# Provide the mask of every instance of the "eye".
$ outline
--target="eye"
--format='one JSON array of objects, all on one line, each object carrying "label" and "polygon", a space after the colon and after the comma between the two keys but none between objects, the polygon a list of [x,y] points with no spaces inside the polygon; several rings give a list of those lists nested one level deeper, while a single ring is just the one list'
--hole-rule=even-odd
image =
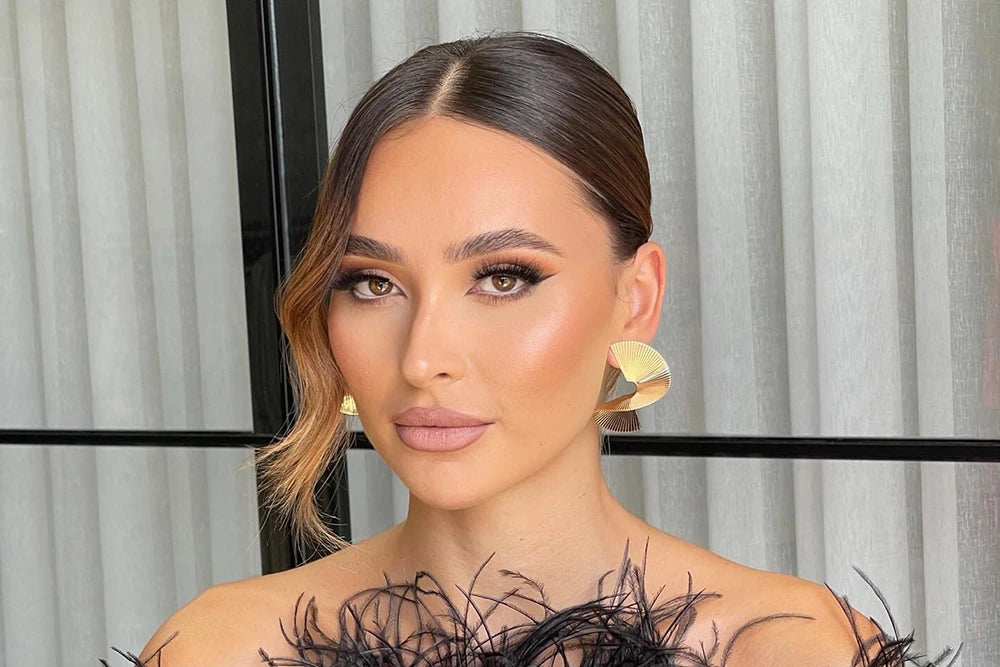
[{"label": "eye", "polygon": [[[359,270],[345,272],[337,277],[331,285],[331,290],[348,291],[353,299],[360,301],[372,301],[379,300],[390,294],[394,284],[389,278],[375,273]],[[358,292],[358,288],[368,289],[368,296]]]},{"label": "eye", "polygon": [[[479,268],[473,276],[478,281],[482,281],[489,287],[497,291],[482,292],[490,299],[496,301],[508,300],[526,296],[533,286],[545,279],[540,269],[532,264],[528,263],[498,263],[485,265]],[[521,281],[523,287],[515,289],[516,281]]]},{"label": "eye", "polygon": [[[476,292],[495,302],[515,299],[527,295],[535,285],[546,279],[540,268],[529,262],[504,262],[480,266],[473,275],[473,279],[484,284],[487,289]],[[351,298],[357,301],[377,302],[392,294],[394,284],[390,278],[363,269],[346,272],[336,277],[330,289],[348,292]],[[516,288],[517,281],[522,281],[522,287]]]}]

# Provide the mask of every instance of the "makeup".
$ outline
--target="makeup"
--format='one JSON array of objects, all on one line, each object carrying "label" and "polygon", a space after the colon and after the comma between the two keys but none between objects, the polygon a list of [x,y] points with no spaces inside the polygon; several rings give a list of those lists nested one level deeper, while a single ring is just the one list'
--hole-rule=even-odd
[{"label": "makeup", "polygon": [[456,451],[473,443],[489,428],[490,424],[481,424],[473,426],[448,427],[432,426],[415,426],[395,424],[396,431],[401,441],[412,449],[420,451],[435,452],[445,452]]}]

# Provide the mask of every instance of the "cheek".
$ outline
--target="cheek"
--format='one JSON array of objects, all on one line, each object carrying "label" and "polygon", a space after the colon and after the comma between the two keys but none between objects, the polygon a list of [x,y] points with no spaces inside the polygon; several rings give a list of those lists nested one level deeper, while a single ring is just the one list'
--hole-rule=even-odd
[{"label": "cheek", "polygon": [[327,323],[327,334],[331,352],[343,374],[347,377],[352,364],[352,360],[349,353],[350,350],[354,349],[349,340],[341,333],[341,329],[337,325],[333,316],[328,316]]},{"label": "cheek", "polygon": [[515,418],[520,426],[530,430],[540,423],[553,421],[555,417],[572,417],[574,423],[578,414],[592,409],[598,400],[607,352],[608,307],[599,299],[576,298],[563,300],[549,309],[542,315],[514,327],[510,345],[503,348],[503,353],[492,356],[490,374],[499,393],[497,400],[507,415]]},{"label": "cheek", "polygon": [[358,333],[359,327],[345,327],[334,316],[327,319],[327,331],[331,352],[342,375],[349,385],[349,390],[358,393],[365,393],[361,386],[371,375],[366,366],[372,362],[370,352],[367,351],[364,340]]}]

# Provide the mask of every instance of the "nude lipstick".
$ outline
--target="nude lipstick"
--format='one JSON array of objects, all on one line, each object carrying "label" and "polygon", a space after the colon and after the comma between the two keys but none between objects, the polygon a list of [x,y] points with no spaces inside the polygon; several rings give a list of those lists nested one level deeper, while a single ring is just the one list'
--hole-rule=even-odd
[{"label": "nude lipstick", "polygon": [[492,422],[463,413],[441,407],[430,408],[412,407],[397,415],[393,419],[396,432],[403,443],[414,450],[432,452],[447,452],[459,450],[475,442],[488,428]]}]

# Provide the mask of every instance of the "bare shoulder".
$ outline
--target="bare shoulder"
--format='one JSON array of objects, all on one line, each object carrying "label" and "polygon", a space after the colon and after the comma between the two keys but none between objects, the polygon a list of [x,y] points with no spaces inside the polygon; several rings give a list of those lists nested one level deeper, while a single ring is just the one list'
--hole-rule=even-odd
[{"label": "bare shoulder", "polygon": [[878,651],[878,638],[882,636],[882,629],[865,615],[840,600],[826,586],[794,576],[751,569],[752,575],[746,577],[737,598],[742,603],[744,615],[735,633],[731,654],[725,664],[729,667],[756,667],[760,665],[807,667],[845,667],[868,664],[861,656],[871,660]]},{"label": "bare shoulder", "polygon": [[144,666],[154,667],[234,665],[261,665],[265,657],[284,665],[284,660],[298,658],[288,639],[296,621],[302,617],[301,609],[296,614],[296,602],[316,599],[332,605],[355,587],[358,557],[348,548],[319,560],[287,571],[215,585],[205,590],[169,617],[150,638],[138,657]]},{"label": "bare shoulder", "polygon": [[154,667],[168,667],[174,665],[230,664],[234,665],[259,664],[259,658],[255,659],[256,650],[250,650],[247,640],[253,635],[255,622],[262,601],[254,587],[254,579],[216,585],[202,592],[166,619],[149,640],[139,655],[140,663]]},{"label": "bare shoulder", "polygon": [[[698,614],[685,636],[685,644],[696,652],[713,656],[710,663],[734,667],[850,667],[869,663],[853,661],[861,649],[857,639],[872,640],[882,634],[877,625],[855,609],[845,605],[824,585],[798,577],[745,566],[699,546],[657,533],[656,552],[660,554],[651,569],[660,573],[651,577],[655,580],[666,578],[665,584],[674,591],[683,591],[689,580],[694,592],[704,591],[708,594],[697,603]],[[877,644],[864,655],[871,657],[877,652]],[[678,568],[676,563],[685,563],[685,568]]]}]

